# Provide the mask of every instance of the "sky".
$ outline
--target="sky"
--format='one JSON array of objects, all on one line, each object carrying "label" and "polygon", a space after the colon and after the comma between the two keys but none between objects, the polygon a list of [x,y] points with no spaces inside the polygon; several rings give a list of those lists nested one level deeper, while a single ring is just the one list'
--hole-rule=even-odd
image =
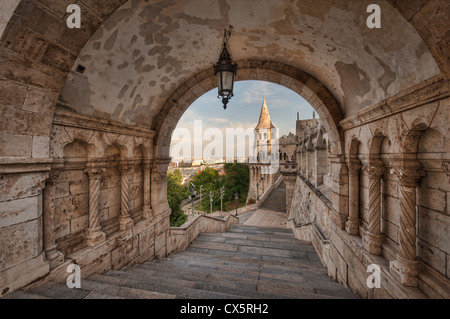
[{"label": "sky", "polygon": [[[290,132],[295,133],[295,125],[298,111],[301,119],[312,119],[313,109],[308,102],[295,92],[283,86],[263,81],[237,81],[234,86],[234,96],[230,101],[226,110],[223,109],[221,100],[217,98],[217,89],[213,89],[199,98],[188,108],[179,121],[172,137],[171,150],[171,156],[175,159],[181,157],[189,158],[200,153],[195,153],[194,148],[202,146],[204,150],[212,148],[206,145],[221,142],[217,139],[223,140],[223,144],[226,145],[226,129],[230,128],[248,130],[253,130],[257,125],[264,96],[274,126],[279,129],[279,137],[286,135]],[[222,156],[213,151],[212,155]],[[190,145],[191,154],[187,151]]]}]

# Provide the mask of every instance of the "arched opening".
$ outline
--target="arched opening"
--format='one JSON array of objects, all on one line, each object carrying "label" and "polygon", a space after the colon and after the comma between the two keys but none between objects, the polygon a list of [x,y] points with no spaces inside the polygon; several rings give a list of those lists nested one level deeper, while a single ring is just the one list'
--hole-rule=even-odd
[{"label": "arched opening", "polygon": [[[341,156],[343,141],[343,134],[338,123],[343,117],[341,108],[330,92],[316,80],[308,74],[288,66],[284,66],[277,63],[264,63],[260,61],[247,61],[238,63],[244,68],[238,76],[237,80],[258,80],[255,76],[258,72],[266,72],[271,75],[267,81],[284,86],[301,96],[306,95],[310,104],[317,112],[321,120],[321,124],[329,139],[330,153],[337,157]],[[183,84],[168,100],[163,107],[153,128],[156,132],[155,141],[155,157],[167,163],[167,166],[161,164],[158,182],[152,184],[152,192],[167,188],[167,180],[165,175],[170,161],[170,143],[173,132],[179,120],[190,105],[198,98],[199,92],[205,93],[215,88],[216,84],[212,70],[206,70],[188,81],[191,88]],[[314,157],[313,136],[309,136],[309,143],[312,150],[309,160],[308,172],[311,178],[315,170]],[[152,202],[152,207],[167,207],[167,200],[159,196],[159,204]],[[282,153],[283,160],[289,160],[288,154]],[[266,180],[260,182],[265,187]]]},{"label": "arched opening", "polygon": [[[342,153],[343,145],[342,132],[339,126],[339,122],[343,119],[343,114],[339,104],[330,92],[313,77],[299,70],[286,65],[280,65],[280,63],[270,63],[259,61],[246,61],[237,63],[242,70],[238,73],[237,80],[259,80],[255,72],[266,72],[271,75],[266,81],[284,86],[297,93],[298,95],[308,97],[306,99],[317,112],[322,120],[325,129],[329,135],[329,142],[331,146],[331,153],[338,157]],[[215,88],[216,87],[215,78],[211,69],[198,74],[186,82],[190,84],[191,88],[186,85],[180,86],[166,102],[156,120],[153,129],[156,133],[155,142],[155,157],[160,158],[168,158],[170,150],[168,146],[172,133],[181,117],[187,108],[201,95]],[[200,92],[195,95],[194,92]]]},{"label": "arched opening", "polygon": [[[279,169],[269,170],[265,166],[276,160],[282,162],[295,163],[297,137],[293,132],[297,132],[299,123],[294,116],[297,112],[303,118],[310,118],[313,113],[313,108],[308,102],[295,92],[283,86],[265,81],[242,81],[235,82],[235,96],[225,112],[218,108],[216,88],[209,91],[193,102],[190,108],[183,114],[174,131],[171,142],[171,159],[177,163],[189,163],[200,170],[212,162],[228,163],[236,161],[249,167],[250,176],[249,189],[239,196],[239,205],[246,202],[255,203],[262,197],[266,191],[271,191],[280,176]],[[195,168],[185,168],[181,168],[180,172],[184,172],[183,179],[187,183],[194,179]],[[214,196],[213,206],[217,207],[219,189],[212,189]],[[203,185],[203,192],[210,190],[209,185]],[[196,191],[200,194],[199,185],[195,183]],[[261,126],[267,121],[267,127]],[[201,169],[198,165],[204,163]],[[181,153],[187,154],[184,158]],[[269,135],[274,138],[269,140]],[[222,176],[227,180],[227,175]],[[213,169],[218,169],[213,165]]]}]

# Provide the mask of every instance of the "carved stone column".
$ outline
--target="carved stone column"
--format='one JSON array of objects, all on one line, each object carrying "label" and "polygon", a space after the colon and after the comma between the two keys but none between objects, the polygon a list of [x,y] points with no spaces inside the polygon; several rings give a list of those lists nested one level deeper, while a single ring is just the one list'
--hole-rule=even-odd
[{"label": "carved stone column", "polygon": [[44,213],[43,211],[44,229],[43,244],[46,257],[50,265],[50,269],[55,268],[63,263],[64,263],[64,254],[56,249],[55,236],[55,194],[56,186],[55,186],[58,175],[59,177],[60,170],[57,171],[51,171],[49,177],[46,182],[46,185],[43,192],[43,203]]},{"label": "carved stone column", "polygon": [[94,247],[103,242],[106,241],[106,235],[101,229],[99,211],[100,182],[102,173],[105,172],[105,168],[87,168],[84,172],[88,175],[89,179],[89,224],[88,228],[86,232],[87,246]]},{"label": "carved stone column", "polygon": [[368,226],[364,233],[362,241],[363,248],[365,248],[370,254],[381,255],[381,248],[383,237],[381,234],[381,178],[385,170],[385,166],[369,166],[364,168],[369,177],[369,205]]},{"label": "carved stone column", "polygon": [[143,205],[142,209],[143,213],[143,218],[146,219],[152,218],[153,214],[151,206],[151,171],[152,163],[150,162],[144,162],[142,166],[143,172]]},{"label": "carved stone column", "polygon": [[126,230],[134,226],[134,222],[131,218],[129,212],[129,194],[130,174],[132,169],[126,164],[119,165],[119,169],[121,176],[121,209],[119,217],[119,226],[120,230]]},{"label": "carved stone column", "polygon": [[359,178],[361,166],[359,162],[351,162],[349,165],[349,212],[348,219],[346,223],[345,228],[348,233],[352,235],[357,235],[359,231]]},{"label": "carved stone column", "polygon": [[421,265],[416,259],[416,188],[419,184],[421,177],[424,176],[424,172],[418,169],[398,169],[390,171],[393,173],[397,175],[399,179],[400,220],[400,250],[397,255],[397,260],[390,262],[390,273],[400,281],[403,285],[407,286],[416,287],[418,283],[417,276],[422,269]]},{"label": "carved stone column", "polygon": [[155,217],[163,216],[169,212],[170,210],[167,199],[167,171],[171,158],[165,158],[161,159],[155,159],[154,162],[151,175],[151,189],[152,187],[151,198],[152,207]]}]

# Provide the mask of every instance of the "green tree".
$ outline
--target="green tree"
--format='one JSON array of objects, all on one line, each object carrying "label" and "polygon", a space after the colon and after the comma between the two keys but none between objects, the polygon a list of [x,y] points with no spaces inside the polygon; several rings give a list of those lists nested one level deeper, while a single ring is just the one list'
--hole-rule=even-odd
[{"label": "green tree", "polygon": [[240,203],[245,203],[247,196],[249,185],[249,170],[248,165],[239,163],[229,163],[224,165],[225,176],[220,176],[218,171],[211,168],[207,168],[194,176],[192,181],[196,187],[196,191],[200,194],[200,186],[202,186],[202,192],[203,198],[200,205],[201,209],[208,212],[210,211],[210,192],[214,193],[213,200],[213,211],[220,210],[220,188],[224,187],[225,192],[223,200],[223,207],[225,211],[228,205],[234,205],[235,201],[235,193],[238,192]]},{"label": "green tree", "polygon": [[180,170],[176,170],[172,173],[173,172],[167,172],[167,198],[169,206],[171,210],[170,222],[172,227],[177,227],[183,224],[187,219],[187,215],[182,211],[181,206],[182,202],[186,195],[186,186],[182,185],[182,176]]},{"label": "green tree", "polygon": [[227,201],[233,202],[235,193],[238,192],[240,202],[245,202],[246,200],[249,188],[249,170],[248,165],[241,163],[226,163],[224,167],[225,173],[225,194]]},{"label": "green tree", "polygon": [[203,198],[201,202],[201,209],[205,211],[210,211],[210,199],[209,195],[210,191],[214,193],[213,204],[213,210],[217,210],[217,206],[220,210],[220,188],[223,184],[223,178],[220,176],[218,171],[212,168],[208,167],[202,171],[194,175],[192,182],[195,186],[197,192],[200,196],[200,188],[202,185],[202,192]]}]

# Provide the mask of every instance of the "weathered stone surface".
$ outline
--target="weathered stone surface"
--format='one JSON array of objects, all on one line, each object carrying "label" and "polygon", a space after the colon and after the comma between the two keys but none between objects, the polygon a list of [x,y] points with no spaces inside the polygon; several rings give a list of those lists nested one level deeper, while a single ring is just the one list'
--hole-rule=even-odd
[{"label": "weathered stone surface", "polygon": [[15,267],[9,268],[8,270],[0,272],[0,295],[4,295],[5,293],[13,291],[20,288],[37,279],[44,276],[49,273],[49,265],[45,258],[43,253],[35,257],[27,260],[19,265]]},{"label": "weathered stone surface", "polygon": [[131,239],[126,241],[126,242],[115,249],[111,251],[111,258],[113,269],[120,269],[134,259],[138,255],[139,251],[139,240],[137,236],[136,236]]},{"label": "weathered stone surface", "polygon": [[0,156],[25,157],[31,157],[32,147],[32,137],[28,135],[16,135],[5,133],[0,133]]},{"label": "weathered stone surface", "polygon": [[2,249],[0,252],[0,271],[4,270],[20,264],[39,255],[39,243],[41,239],[39,230],[40,224],[38,218],[27,222],[16,224],[0,229],[0,246]]},{"label": "weathered stone surface", "polygon": [[62,48],[52,44],[49,44],[46,49],[40,61],[44,64],[50,67],[55,68],[62,72],[68,72],[70,69],[76,58],[76,56],[68,51]]},{"label": "weathered stone surface", "polygon": [[11,134],[35,135],[40,136],[48,136],[50,131],[52,114],[38,114],[21,110],[17,110],[16,108],[7,107],[3,107],[0,111],[0,115],[2,119],[3,123],[3,132],[7,132]]},{"label": "weathered stone surface", "polygon": [[440,214],[430,210],[423,208],[419,208],[418,228],[419,236],[422,239],[433,246],[447,253],[450,253],[450,243],[448,240],[448,236],[450,229],[450,217],[446,215]]},{"label": "weathered stone surface", "polygon": [[39,173],[28,173],[26,174],[4,174],[0,175],[0,188],[3,190],[0,193],[0,203],[2,202],[35,196],[40,193],[44,186],[45,177]]},{"label": "weathered stone surface", "polygon": [[42,214],[39,209],[41,206],[40,202],[41,198],[40,196],[33,196],[35,197],[24,198],[10,201],[6,202],[0,202],[0,228],[6,228],[10,226],[37,219]]},{"label": "weathered stone surface", "polygon": [[417,247],[418,247],[418,257],[426,263],[432,267],[440,273],[446,276],[446,253],[438,249],[419,239]]},{"label": "weathered stone surface", "polygon": [[51,93],[39,90],[35,88],[29,88],[29,89],[26,95],[26,98],[23,105],[23,109],[25,110],[42,114],[49,114],[53,113],[54,104],[56,100],[56,95]]},{"label": "weathered stone surface", "polygon": [[446,202],[445,193],[441,191],[433,189],[428,188],[426,189],[420,189],[418,193],[418,205],[433,210],[440,212],[443,212],[446,205]]},{"label": "weathered stone surface", "polygon": [[0,83],[0,103],[5,106],[10,106],[20,108],[22,108],[26,96],[27,88],[23,86],[3,80]]},{"label": "weathered stone surface", "polygon": [[49,148],[50,138],[46,136],[33,136],[32,147],[32,157],[35,158],[48,158],[49,156]]}]

